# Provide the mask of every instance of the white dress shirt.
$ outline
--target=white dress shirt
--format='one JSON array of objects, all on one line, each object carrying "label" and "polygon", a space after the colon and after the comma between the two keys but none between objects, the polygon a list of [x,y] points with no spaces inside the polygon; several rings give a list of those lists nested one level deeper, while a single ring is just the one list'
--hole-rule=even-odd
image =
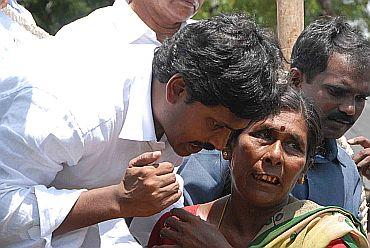
[{"label": "white dress shirt", "polygon": [[[100,9],[88,17],[96,16],[104,21],[86,33],[92,40],[78,40],[64,38],[40,41],[37,47],[28,50],[29,57],[22,56],[22,61],[13,56],[12,61],[1,65],[0,86],[0,247],[110,247],[117,244],[137,244],[130,238],[121,242],[120,238],[126,235],[123,222],[113,222],[113,229],[103,223],[53,238],[52,233],[63,221],[83,190],[119,183],[122,179],[129,160],[146,151],[162,150],[160,161],[168,161],[178,166],[182,160],[167,143],[165,135],[158,143],[155,135],[151,105],[151,72],[153,52],[157,44],[153,40],[153,33],[139,23],[132,25],[137,21],[137,17],[123,13],[127,8],[120,4],[114,6]],[[122,235],[115,237],[117,225],[122,227]]]}]

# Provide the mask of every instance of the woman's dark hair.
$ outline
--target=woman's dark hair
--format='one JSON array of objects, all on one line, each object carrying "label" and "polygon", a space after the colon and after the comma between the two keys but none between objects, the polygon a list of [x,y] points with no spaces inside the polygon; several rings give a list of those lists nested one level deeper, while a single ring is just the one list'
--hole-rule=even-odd
[{"label": "woman's dark hair", "polygon": [[[307,169],[313,163],[316,152],[318,147],[321,142],[321,125],[319,116],[317,111],[313,103],[305,97],[301,91],[298,91],[291,87],[286,84],[279,85],[279,87],[282,92],[280,101],[279,102],[279,112],[273,115],[277,115],[283,111],[295,113],[300,113],[304,119],[307,129],[307,152],[306,163]],[[243,130],[239,130],[231,134],[228,144],[230,150],[232,147]]]},{"label": "woman's dark hair", "polygon": [[269,30],[259,27],[256,23],[244,14],[222,14],[207,20],[203,20],[187,25],[169,39],[165,40],[162,46],[156,50],[153,62],[153,76],[163,83],[167,83],[172,76],[178,73],[183,77],[188,95],[187,103],[191,103],[196,101],[208,106],[214,106],[221,105],[228,108],[233,113],[240,118],[256,120],[266,117],[275,110],[279,98],[276,83],[279,72],[282,67],[282,57],[277,40]]},{"label": "woman's dark hair", "polygon": [[[321,125],[319,116],[317,111],[314,105],[305,97],[301,91],[297,91],[287,84],[279,84],[279,89],[282,93],[278,108],[279,112],[272,115],[277,115],[283,111],[302,114],[307,128],[307,150],[306,163],[305,170],[309,169],[309,167],[313,164],[315,155],[318,147],[321,142]],[[225,188],[224,186],[223,196],[230,193],[231,181],[230,172],[228,169],[223,175]],[[244,130],[239,130],[232,133],[227,144],[229,151],[231,151],[237,140],[239,136]]]}]

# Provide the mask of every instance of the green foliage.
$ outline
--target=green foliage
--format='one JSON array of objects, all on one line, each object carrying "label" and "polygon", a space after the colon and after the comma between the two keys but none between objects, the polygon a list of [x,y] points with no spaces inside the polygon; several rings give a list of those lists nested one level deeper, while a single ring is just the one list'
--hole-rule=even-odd
[{"label": "green foliage", "polygon": [[[64,25],[88,14],[95,9],[112,4],[115,0],[23,0],[21,3],[32,13],[37,23],[49,33],[54,34]],[[222,12],[236,12],[245,11],[255,18],[257,22],[274,29],[276,28],[276,0],[206,0],[205,4],[195,17],[195,19],[200,19],[207,18]],[[332,11],[337,15],[343,15],[352,20],[357,20],[365,28],[370,27],[370,14],[365,10],[369,0],[331,0]],[[305,20],[306,24],[310,22],[326,12],[320,5],[318,0],[305,0]]]},{"label": "green foliage", "polygon": [[[194,18],[199,19],[210,17],[219,13],[245,11],[255,18],[256,21],[275,30],[276,28],[276,19],[277,13],[275,0],[221,0],[215,1],[209,0],[205,2],[203,7]],[[365,10],[369,0],[331,0],[331,4],[334,14],[344,16],[350,20],[362,21],[362,28],[370,28],[370,14]],[[321,6],[317,0],[305,0],[305,23],[306,25],[326,12]],[[217,3],[216,6],[212,6],[212,3]]]},{"label": "green foliage", "polygon": [[[195,17],[195,19],[203,19],[220,13],[239,12],[247,12],[251,16],[258,22],[263,24],[266,26],[274,28],[276,27],[276,19],[277,13],[276,7],[275,0],[220,0],[218,1],[206,1],[202,8]],[[216,7],[212,6],[212,2],[217,2]]]},{"label": "green foliage", "polygon": [[88,14],[94,10],[98,8],[110,5],[115,1],[113,0],[24,0],[20,3],[24,6],[33,14],[34,18],[40,27],[41,27],[51,34],[55,34],[62,26],[71,22]]}]

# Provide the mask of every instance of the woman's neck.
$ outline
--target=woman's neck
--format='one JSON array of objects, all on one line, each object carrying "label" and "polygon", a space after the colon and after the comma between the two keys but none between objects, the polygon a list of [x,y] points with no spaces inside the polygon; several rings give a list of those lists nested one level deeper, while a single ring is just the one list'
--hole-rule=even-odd
[{"label": "woman's neck", "polygon": [[146,3],[141,3],[138,1],[131,1],[130,6],[137,14],[147,26],[151,28],[156,34],[158,41],[163,42],[165,38],[171,37],[175,33],[178,31],[182,23],[173,21],[169,18],[160,14],[156,12],[156,10]]},{"label": "woman's neck", "polygon": [[270,208],[264,208],[252,206],[236,196],[232,195],[229,201],[222,217],[220,212],[220,218],[222,218],[220,225],[220,230],[228,241],[233,247],[245,247],[251,241],[252,241],[261,229],[276,212],[280,210],[283,206],[287,204],[287,201],[278,206]]}]

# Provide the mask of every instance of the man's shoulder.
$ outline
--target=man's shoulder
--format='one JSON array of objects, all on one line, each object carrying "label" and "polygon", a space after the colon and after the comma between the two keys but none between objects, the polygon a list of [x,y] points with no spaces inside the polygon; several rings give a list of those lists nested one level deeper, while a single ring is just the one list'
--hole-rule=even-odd
[{"label": "man's shoulder", "polygon": [[130,7],[126,4],[127,5],[119,4],[121,5],[116,5],[104,7],[96,10],[86,16],[76,20],[73,22],[64,26],[56,33],[55,37],[59,38],[64,40],[64,42],[70,40],[74,42],[92,42],[97,43],[92,39],[97,39],[101,42],[103,40],[112,41],[112,35],[118,35],[118,33],[123,32],[132,28],[136,25],[136,20],[134,16],[133,12]]},{"label": "man's shoulder", "polygon": [[357,170],[357,167],[354,161],[351,156],[347,153],[345,149],[338,145],[337,148],[338,150],[337,159],[342,166],[347,167],[352,170],[355,169]]},{"label": "man's shoulder", "polygon": [[102,8],[98,9],[92,12],[88,15],[72,22],[64,26],[56,33],[55,37],[59,38],[63,38],[63,40],[69,39],[74,40],[85,38],[85,40],[89,39],[93,36],[97,36],[101,35],[101,32],[109,30],[114,26],[114,20],[118,17],[117,9],[113,6],[109,6]]}]

